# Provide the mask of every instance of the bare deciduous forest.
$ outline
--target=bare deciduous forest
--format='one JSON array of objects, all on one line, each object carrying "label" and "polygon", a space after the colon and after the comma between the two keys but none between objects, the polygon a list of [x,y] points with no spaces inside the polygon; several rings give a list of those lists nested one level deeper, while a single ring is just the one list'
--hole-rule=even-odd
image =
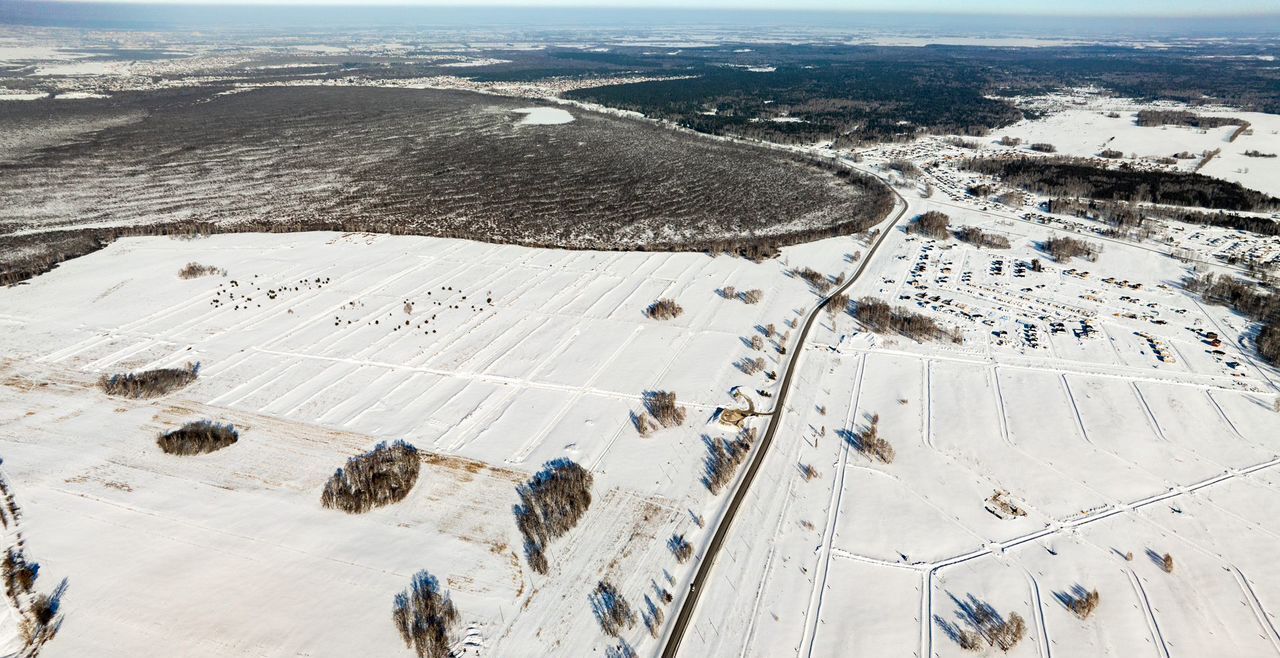
[{"label": "bare deciduous forest", "polygon": [[[200,232],[334,230],[458,237],[494,242],[571,248],[737,252],[752,257],[769,256],[780,246],[862,230],[881,220],[893,206],[890,192],[870,177],[813,163],[767,149],[700,138],[649,123],[573,109],[574,121],[559,125],[521,125],[516,110],[529,101],[455,91],[372,88],[291,87],[216,96],[217,87],[171,92],[137,101],[146,114],[73,142],[0,164],[0,197],[13,201],[0,206],[0,281],[10,283],[102,246],[119,235]],[[23,229],[39,229],[41,234],[13,235]]]}]

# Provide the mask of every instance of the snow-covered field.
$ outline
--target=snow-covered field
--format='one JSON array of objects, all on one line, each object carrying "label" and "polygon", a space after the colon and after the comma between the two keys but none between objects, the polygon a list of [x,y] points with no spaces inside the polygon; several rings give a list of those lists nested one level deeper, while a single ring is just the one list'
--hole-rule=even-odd
[{"label": "snow-covered field", "polygon": [[[784,275],[785,263],[802,263],[834,274],[850,267],[844,255],[866,247],[847,237],[788,249],[783,260],[760,263],[695,254],[556,251],[414,237],[310,233],[283,235],[230,235],[196,240],[126,239],[19,287],[0,290],[3,363],[0,367],[0,451],[23,514],[28,553],[43,564],[41,582],[67,578],[66,622],[44,656],[400,655],[403,650],[390,618],[392,598],[419,568],[440,576],[461,612],[468,645],[501,656],[589,655],[605,645],[586,598],[599,578],[613,578],[638,609],[656,583],[675,592],[689,565],[677,565],[665,542],[676,531],[705,542],[693,515],[713,520],[721,503],[700,484],[705,435],[724,434],[708,421],[735,385],[770,389],[763,375],[746,376],[732,364],[749,353],[763,356],[775,370],[779,354],[754,352],[745,344],[759,324],[783,323],[816,299],[802,280]],[[512,513],[516,486],[551,458],[574,458],[595,474],[595,501],[581,525],[550,548],[552,573],[539,577],[525,565]],[[410,497],[398,504],[357,516],[320,508],[320,487],[346,457],[399,437],[432,455]],[[188,363],[201,363],[200,379],[188,388],[148,403],[109,398],[93,385],[100,374]],[[192,458],[164,455],[154,445],[157,434],[199,417],[231,422],[241,430],[240,442],[215,454]],[[685,425],[640,438],[628,417],[651,389],[675,390],[688,413]],[[686,313],[672,321],[649,320],[641,311],[663,295],[680,301]],[[176,272],[191,260],[227,269],[228,275],[181,280]],[[757,306],[723,298],[714,291],[726,285],[765,291]],[[658,644],[639,625],[625,638],[640,651],[654,653]]]},{"label": "snow-covered field", "polygon": [[[1198,156],[1206,151],[1221,150],[1199,173],[1234,182],[1273,195],[1280,195],[1280,157],[1270,158],[1245,156],[1250,151],[1280,155],[1280,115],[1237,111],[1219,108],[1201,109],[1168,103],[1140,103],[1124,99],[1099,98],[1075,99],[1080,104],[1066,102],[1047,117],[1023,121],[995,133],[1022,139],[1024,143],[1048,143],[1054,145],[1060,154],[1093,158],[1106,149],[1122,152],[1125,157],[1150,160],[1185,152]],[[1240,119],[1251,123],[1251,131],[1229,141],[1237,126],[1202,129],[1184,126],[1145,127],[1136,125],[1134,118],[1137,110],[1154,108],[1188,110],[1202,116]],[[1199,156],[1180,163],[1181,169],[1188,170],[1197,164]]]}]

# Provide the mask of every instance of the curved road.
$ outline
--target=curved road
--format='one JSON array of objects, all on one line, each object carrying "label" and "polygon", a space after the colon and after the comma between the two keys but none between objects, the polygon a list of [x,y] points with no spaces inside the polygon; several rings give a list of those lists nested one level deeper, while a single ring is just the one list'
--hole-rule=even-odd
[{"label": "curved road", "polygon": [[[890,184],[885,186],[894,194],[901,206],[870,248],[851,277],[847,281],[821,300],[808,314],[794,344],[790,347],[791,355],[781,382],[774,407],[775,412],[760,442],[753,452],[752,459],[721,520],[684,598],[663,650],[662,658],[675,658],[688,625],[692,618],[702,591],[738,510],[743,502],[781,423],[787,397],[805,341],[821,310],[827,306],[833,296],[844,292],[859,280],[878,249],[909,207],[906,201]],[[842,165],[849,166],[841,160]]]}]

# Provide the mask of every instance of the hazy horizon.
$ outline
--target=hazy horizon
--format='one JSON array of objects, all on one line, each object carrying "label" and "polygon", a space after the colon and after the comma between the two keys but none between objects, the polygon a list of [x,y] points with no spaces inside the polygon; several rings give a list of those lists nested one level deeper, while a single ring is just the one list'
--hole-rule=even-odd
[{"label": "hazy horizon", "polygon": [[1113,15],[1077,15],[955,12],[927,13],[862,9],[789,10],[754,8],[655,8],[584,6],[477,6],[410,4],[359,5],[328,2],[258,3],[243,0],[218,3],[104,1],[72,2],[41,0],[0,0],[0,23],[52,27],[135,29],[234,28],[283,28],[348,29],[438,27],[523,27],[537,29],[564,27],[618,28],[739,27],[814,28],[824,30],[892,30],[937,34],[1092,36],[1122,34],[1132,36],[1205,36],[1221,34],[1271,34],[1280,28],[1280,11],[1242,16],[1230,14],[1189,16]]}]

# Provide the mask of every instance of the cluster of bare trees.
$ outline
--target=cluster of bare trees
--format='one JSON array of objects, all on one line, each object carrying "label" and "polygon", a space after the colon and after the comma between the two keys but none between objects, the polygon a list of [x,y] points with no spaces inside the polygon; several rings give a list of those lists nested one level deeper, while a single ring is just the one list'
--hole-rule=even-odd
[{"label": "cluster of bare trees", "polygon": [[748,357],[743,357],[735,366],[746,375],[753,375],[762,371],[766,367],[766,363],[764,357],[757,357],[753,359]]},{"label": "cluster of bare trees", "polygon": [[1045,153],[1055,153],[1057,149],[1053,144],[1040,142],[1042,143],[1031,143],[1028,148],[1033,151]]},{"label": "cluster of bare trees", "polygon": [[1087,591],[1082,587],[1077,586],[1070,594],[1066,595],[1069,599],[1066,603],[1066,606],[1081,619],[1086,619],[1090,617],[1099,605],[1100,601],[1100,597],[1099,592],[1095,589]]},{"label": "cluster of bare trees", "polygon": [[658,638],[661,632],[662,625],[665,619],[665,611],[651,598],[646,593],[645,598],[645,610],[642,614],[644,623],[652,638]]},{"label": "cluster of bare trees", "polygon": [[679,316],[683,313],[683,309],[675,300],[667,298],[663,298],[654,302],[647,307],[644,314],[651,319],[666,320],[673,319]]},{"label": "cluster of bare trees", "polygon": [[659,423],[662,427],[667,428],[682,424],[686,418],[686,410],[677,404],[677,398],[674,392],[657,390],[659,391],[649,391],[644,394],[644,404],[649,415]]},{"label": "cluster of bare trees", "polygon": [[1067,262],[1073,258],[1079,257],[1094,262],[1102,249],[1101,245],[1063,236],[1054,236],[1045,240],[1041,245],[1042,249],[1058,262]]},{"label": "cluster of bare trees", "polygon": [[536,572],[544,574],[550,569],[544,551],[550,541],[563,535],[575,526],[590,506],[592,500],[591,487],[594,479],[591,473],[567,457],[545,462],[544,468],[516,489],[521,502],[513,508],[517,526],[525,541],[525,551],[529,564]]},{"label": "cluster of bare trees", "polygon": [[736,437],[727,440],[719,437],[702,436],[708,452],[705,459],[703,483],[713,495],[718,495],[725,485],[729,483],[740,464],[745,460],[756,437],[756,432],[754,428],[741,431]]},{"label": "cluster of bare trees", "polygon": [[592,609],[604,632],[609,635],[616,637],[620,636],[622,632],[634,626],[636,620],[636,616],[627,600],[613,583],[607,580],[601,580],[589,597]]},{"label": "cluster of bare trees", "polygon": [[955,236],[960,240],[978,247],[996,249],[1007,249],[1011,246],[1008,238],[1000,234],[985,231],[975,226],[961,226],[955,232]]},{"label": "cluster of bare trees", "polygon": [[763,291],[759,289],[751,289],[743,291],[739,291],[733,286],[726,286],[716,291],[724,299],[741,301],[747,304],[755,304],[763,299]]},{"label": "cluster of bare trees", "polygon": [[408,495],[418,479],[421,464],[419,454],[415,447],[402,440],[398,440],[391,444],[382,441],[370,451],[350,458],[345,467],[337,469],[333,475],[326,483],[322,492],[321,503],[326,508],[340,509],[349,513],[362,513],[371,509],[400,501]]},{"label": "cluster of bare trees", "polygon": [[967,601],[960,601],[953,596],[960,606],[960,616],[970,629],[962,629],[935,616],[935,621],[943,626],[943,630],[965,650],[980,651],[986,646],[994,648],[1006,653],[1014,648],[1026,636],[1027,626],[1023,617],[1016,612],[1010,613],[1007,618],[1003,617],[989,604],[970,595]]},{"label": "cluster of bare trees", "polygon": [[183,279],[191,279],[211,275],[225,276],[227,273],[225,269],[214,266],[206,265],[195,262],[190,262],[179,270],[178,276]]},{"label": "cluster of bare trees", "polygon": [[[678,406],[675,393],[667,391],[646,391],[643,395],[644,412],[631,412],[631,421],[641,436],[646,437],[657,429],[677,426],[683,423],[686,417],[686,412],[682,407]],[[763,369],[763,359],[752,360],[745,358],[736,365],[748,374],[753,374],[747,370],[756,365],[756,361],[760,361]]]},{"label": "cluster of bare trees", "polygon": [[686,539],[683,534],[674,534],[668,541],[667,545],[680,564],[686,562],[692,555],[692,546]]},{"label": "cluster of bare trees", "polygon": [[850,296],[846,293],[841,292],[831,296],[827,301],[824,308],[829,315],[834,316],[838,314],[848,312],[851,301]]},{"label": "cluster of bare trees", "polygon": [[896,455],[894,448],[885,438],[880,435],[878,425],[880,420],[879,413],[871,415],[867,426],[861,431],[855,434],[853,447],[869,457],[886,464],[892,463]]},{"label": "cluster of bare trees", "polygon": [[189,363],[181,368],[169,368],[149,370],[137,373],[125,373],[99,377],[99,387],[109,395],[138,399],[157,397],[186,386],[196,380],[199,370],[199,363]]},{"label": "cluster of bare trees", "polygon": [[181,428],[164,433],[156,440],[159,446],[166,454],[181,455],[190,455],[210,453],[236,443],[238,439],[238,432],[230,423],[222,424],[207,420],[187,422]]},{"label": "cluster of bare trees", "polygon": [[949,216],[939,211],[932,210],[919,215],[907,228],[907,232],[922,235],[939,240],[946,240],[949,236]]},{"label": "cluster of bare trees", "polygon": [[423,569],[414,575],[408,588],[394,597],[393,620],[405,644],[420,658],[452,658],[450,632],[458,620],[459,615],[449,596],[441,592],[436,578]]},{"label": "cluster of bare trees", "polygon": [[863,297],[854,305],[853,316],[873,331],[882,333],[895,332],[916,340],[941,340],[957,343],[961,342],[961,336],[958,331],[945,329],[928,316],[913,312],[903,306],[893,307],[883,301],[873,297]]},{"label": "cluster of bare trees", "polygon": [[923,173],[918,166],[910,160],[903,158],[894,158],[887,163],[887,167],[891,170],[898,172],[908,179],[914,179]]},{"label": "cluster of bare trees", "polygon": [[808,283],[815,293],[824,295],[834,287],[841,285],[844,281],[844,274],[842,273],[834,277],[829,276],[806,266],[805,267],[793,268],[789,273],[793,276],[799,277]]}]

